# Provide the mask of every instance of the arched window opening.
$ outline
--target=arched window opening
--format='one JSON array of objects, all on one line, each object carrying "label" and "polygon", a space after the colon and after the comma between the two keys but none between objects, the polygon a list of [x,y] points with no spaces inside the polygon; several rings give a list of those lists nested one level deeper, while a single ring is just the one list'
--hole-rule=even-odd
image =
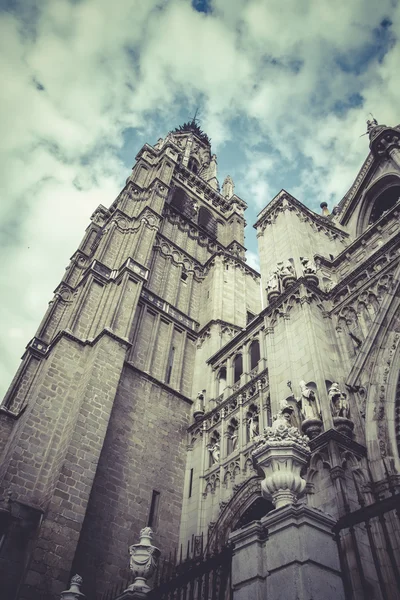
[{"label": "arched window opening", "polygon": [[205,229],[210,236],[215,237],[217,236],[217,222],[210,211],[206,208],[202,206],[199,210],[198,215],[198,225]]},{"label": "arched window opening", "polygon": [[251,344],[249,349],[250,359],[250,370],[253,370],[258,364],[260,360],[260,347],[259,342],[258,340],[254,340]]},{"label": "arched window opening", "polygon": [[198,174],[199,170],[199,165],[198,161],[194,158],[190,158],[188,165],[188,167],[193,173]]},{"label": "arched window opening", "polygon": [[173,190],[170,202],[170,205],[187,218],[191,218],[193,211],[192,206],[190,200],[186,194],[183,189],[177,187]]},{"label": "arched window opening", "polygon": [[258,521],[259,520],[266,515],[275,508],[272,502],[262,497],[258,497],[247,509],[242,515],[236,524],[233,530],[236,531],[254,521]]},{"label": "arched window opening", "polygon": [[218,395],[221,395],[224,391],[226,387],[227,383],[227,374],[226,367],[222,367],[219,372],[218,377]]},{"label": "arched window opening", "polygon": [[370,225],[376,222],[383,214],[389,210],[396,204],[400,197],[400,185],[396,185],[390,187],[386,189],[375,199],[370,215],[368,224]]},{"label": "arched window opening", "polygon": [[234,383],[238,382],[243,372],[243,359],[241,354],[239,354],[235,357],[234,362]]},{"label": "arched window opening", "polygon": [[231,420],[227,429],[227,456],[233,452],[237,449],[238,445],[238,441],[239,425],[238,421],[234,418]]}]

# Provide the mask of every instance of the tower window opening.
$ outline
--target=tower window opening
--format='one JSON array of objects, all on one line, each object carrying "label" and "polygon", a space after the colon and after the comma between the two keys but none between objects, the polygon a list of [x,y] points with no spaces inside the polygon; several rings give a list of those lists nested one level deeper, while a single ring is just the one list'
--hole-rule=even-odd
[{"label": "tower window opening", "polygon": [[198,213],[198,225],[205,229],[210,236],[215,237],[217,236],[217,222],[210,210],[209,210],[203,206],[201,206]]},{"label": "tower window opening", "polygon": [[252,370],[256,367],[259,362],[260,358],[260,347],[259,342],[258,340],[254,340],[251,344],[249,349],[250,359],[250,370]]},{"label": "tower window opening", "polygon": [[235,357],[234,362],[234,383],[236,383],[240,378],[243,372],[243,359],[241,354],[239,354]]},{"label": "tower window opening", "polygon": [[188,277],[187,273],[184,271],[182,271],[181,276],[181,280],[185,282],[187,281]]},{"label": "tower window opening", "polygon": [[174,360],[175,348],[176,347],[172,346],[169,353],[168,360],[166,375],[166,383],[169,384],[171,380],[171,376],[173,367]]},{"label": "tower window opening", "polygon": [[173,189],[170,199],[170,205],[174,208],[184,216],[189,219],[192,217],[192,211],[193,213],[192,205],[191,201],[183,189],[177,187]]},{"label": "tower window opening", "polygon": [[153,490],[148,520],[148,527],[154,527],[156,524],[159,510],[160,492]]},{"label": "tower window opening", "polygon": [[197,174],[199,170],[199,164],[197,160],[193,158],[192,158],[189,160],[188,167],[193,173]]}]

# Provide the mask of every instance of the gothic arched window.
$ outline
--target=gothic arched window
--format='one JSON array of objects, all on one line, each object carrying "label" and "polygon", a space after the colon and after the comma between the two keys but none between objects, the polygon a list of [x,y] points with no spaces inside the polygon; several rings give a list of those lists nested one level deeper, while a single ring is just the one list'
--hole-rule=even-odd
[{"label": "gothic arched window", "polygon": [[243,372],[243,359],[241,354],[238,354],[235,358],[233,363],[234,367],[234,383],[235,383],[240,380],[240,378]]},{"label": "gothic arched window", "polygon": [[357,229],[357,235],[361,235],[369,226],[373,224],[381,218],[383,214],[392,208],[397,203],[400,198],[400,177],[393,174],[388,174],[377,180],[365,194],[358,220]]},{"label": "gothic arched window", "polygon": [[191,202],[189,198],[182,188],[177,187],[173,189],[170,201],[170,205],[176,209],[176,210],[187,218],[191,218],[193,215],[193,211]]},{"label": "gothic arched window", "polygon": [[199,210],[198,217],[198,224],[206,230],[208,234],[212,236],[212,237],[216,237],[217,233],[217,221],[213,216],[210,210],[202,206]]},{"label": "gothic arched window", "polygon": [[249,349],[250,359],[250,370],[253,370],[257,365],[260,359],[260,347],[259,342],[258,340],[254,340],[251,344]]},{"label": "gothic arched window", "polygon": [[198,161],[194,158],[193,157],[189,159],[188,167],[193,173],[198,174],[199,170],[199,165]]},{"label": "gothic arched window", "polygon": [[219,372],[218,375],[218,395],[221,395],[225,389],[227,384],[227,376],[226,367],[222,367]]},{"label": "gothic arched window", "polygon": [[371,212],[369,218],[369,225],[374,223],[386,212],[395,205],[400,198],[400,185],[396,185],[387,188],[376,198],[373,204]]}]

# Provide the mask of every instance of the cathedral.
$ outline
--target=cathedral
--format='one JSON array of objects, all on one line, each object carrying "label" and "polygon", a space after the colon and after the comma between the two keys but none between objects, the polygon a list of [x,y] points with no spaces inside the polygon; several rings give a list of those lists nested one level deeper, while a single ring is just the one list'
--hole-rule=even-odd
[{"label": "cathedral", "polygon": [[109,208],[100,205],[92,215],[80,245],[71,258],[34,338],[28,343],[19,368],[0,407],[0,579],[2,600],[110,600],[134,598],[213,600],[327,600],[400,599],[400,218],[400,126],[379,125],[375,119],[368,122],[369,152],[349,191],[331,211],[323,201],[318,215],[283,189],[259,213],[256,224],[261,273],[246,264],[244,240],[246,202],[235,194],[234,183],[228,175],[220,186],[210,140],[194,120],[177,128],[153,145],[144,144],[122,191]]}]

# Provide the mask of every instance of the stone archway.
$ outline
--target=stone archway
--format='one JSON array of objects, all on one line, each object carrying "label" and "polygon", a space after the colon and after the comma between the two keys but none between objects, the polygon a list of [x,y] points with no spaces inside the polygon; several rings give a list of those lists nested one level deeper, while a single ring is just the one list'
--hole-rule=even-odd
[{"label": "stone archway", "polygon": [[274,508],[272,502],[264,499],[261,494],[261,478],[255,474],[240,485],[231,499],[223,508],[208,538],[207,549],[210,551],[219,551],[227,544],[229,535],[234,530],[254,520],[262,517]]}]

